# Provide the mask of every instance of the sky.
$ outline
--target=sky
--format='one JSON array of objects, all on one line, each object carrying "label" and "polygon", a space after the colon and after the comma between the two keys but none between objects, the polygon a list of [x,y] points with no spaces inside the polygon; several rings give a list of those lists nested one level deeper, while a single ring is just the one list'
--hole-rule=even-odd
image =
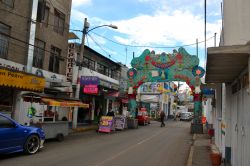
[{"label": "sky", "polygon": [[[120,62],[130,67],[130,63],[134,55],[136,57],[140,56],[145,49],[153,50],[159,54],[163,52],[172,53],[173,49],[177,49],[181,46],[184,46],[188,53],[195,56],[197,51],[196,43],[196,39],[198,39],[198,56],[200,59],[200,66],[204,67],[205,63],[204,24],[204,0],[73,0],[72,5],[70,23],[70,29],[81,39],[82,33],[73,30],[82,30],[83,26],[84,18],[87,18],[91,29],[97,26],[115,24],[119,29],[114,29],[107,27],[101,27],[90,31],[87,36],[85,44],[96,51],[116,62]],[[207,47],[213,47],[215,42],[215,32],[216,34],[216,45],[218,45],[220,36],[221,27],[221,0],[207,0],[207,29],[206,33],[207,37]],[[80,42],[80,40],[76,40],[76,42]]]}]

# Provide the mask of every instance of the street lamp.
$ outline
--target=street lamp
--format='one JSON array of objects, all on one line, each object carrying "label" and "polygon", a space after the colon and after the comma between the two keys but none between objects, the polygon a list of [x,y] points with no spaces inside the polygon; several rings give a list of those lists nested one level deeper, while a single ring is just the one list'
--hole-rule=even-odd
[{"label": "street lamp", "polygon": [[[91,29],[89,29],[90,26],[88,22],[87,23],[87,18],[85,18],[84,23],[83,30],[76,30],[83,33],[82,36],[82,41],[80,51],[80,56],[78,60],[79,62],[77,68],[78,66],[77,73],[77,80],[76,85],[75,98],[79,99],[80,87],[80,71],[82,67],[82,61],[84,52],[85,40],[86,35],[91,31],[98,28],[103,27],[109,27],[114,29],[118,29],[118,27],[114,25],[110,24],[111,25],[103,25],[97,26]],[[73,127],[76,128],[77,126],[77,121],[78,107],[76,107],[74,108],[73,121]],[[92,108],[93,110],[93,107]]]}]

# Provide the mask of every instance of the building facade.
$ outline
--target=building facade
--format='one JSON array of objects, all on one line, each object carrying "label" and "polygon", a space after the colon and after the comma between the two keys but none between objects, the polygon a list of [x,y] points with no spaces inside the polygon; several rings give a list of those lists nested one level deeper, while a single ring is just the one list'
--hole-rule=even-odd
[{"label": "building facade", "polygon": [[[112,110],[118,113],[121,107],[119,100],[119,94],[121,75],[121,71],[122,65],[119,63],[117,63],[104,56],[87,46],[84,46],[84,52],[82,62],[78,62],[74,63],[73,69],[68,69],[71,68],[71,65],[67,65],[68,76],[68,80],[71,80],[74,87],[73,89],[74,95],[77,93],[77,82],[80,83],[79,99],[81,99],[84,103],[88,103],[91,107],[84,109],[78,109],[77,114],[74,120],[79,126],[82,123],[96,123],[101,115],[105,115],[108,111]],[[69,43],[69,55],[71,51],[71,57],[76,60],[79,59],[80,51],[80,43]]]},{"label": "building facade", "polygon": [[250,61],[249,57],[250,45],[249,43],[250,39],[250,12],[248,8],[250,5],[250,1],[246,0],[241,0],[237,1],[231,0],[223,0],[223,15],[220,47],[208,48],[206,78],[206,83],[214,83],[215,95],[215,99],[210,99],[211,107],[207,106],[210,113],[209,121],[215,130],[215,144],[218,146],[223,158],[225,162],[234,166],[245,166],[250,165],[250,160],[249,156],[250,150],[250,115],[249,110],[250,106],[249,80]]},{"label": "building facade", "polygon": [[[21,72],[26,75],[27,73],[42,77],[45,80],[43,89],[35,91],[29,88],[18,88],[12,92],[12,94],[5,94],[6,87],[1,84],[0,98],[6,98],[6,96],[11,99],[8,111],[17,121],[23,124],[30,120],[27,116],[27,108],[31,106],[35,107],[39,110],[43,109],[37,103],[29,102],[23,100],[23,94],[31,92],[38,92],[41,94],[53,96],[60,96],[67,99],[72,91],[71,84],[67,83],[66,78],[66,66],[68,50],[68,36],[71,7],[71,0],[32,0],[34,1],[26,0],[21,1],[11,0],[0,1],[0,67],[13,72]],[[32,70],[28,70],[29,66]],[[9,102],[5,102],[6,105]]]}]

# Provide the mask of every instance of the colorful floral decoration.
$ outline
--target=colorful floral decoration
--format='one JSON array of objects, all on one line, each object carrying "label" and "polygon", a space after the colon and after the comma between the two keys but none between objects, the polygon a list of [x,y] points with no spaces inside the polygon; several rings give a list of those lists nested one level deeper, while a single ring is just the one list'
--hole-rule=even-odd
[{"label": "colorful floral decoration", "polygon": [[127,73],[128,78],[132,78],[136,77],[137,72],[136,71],[133,67],[132,69],[129,69]]},{"label": "colorful floral decoration", "polygon": [[205,71],[202,67],[198,66],[195,66],[192,71],[192,72],[194,76],[199,76],[197,77],[201,78],[205,75]]}]

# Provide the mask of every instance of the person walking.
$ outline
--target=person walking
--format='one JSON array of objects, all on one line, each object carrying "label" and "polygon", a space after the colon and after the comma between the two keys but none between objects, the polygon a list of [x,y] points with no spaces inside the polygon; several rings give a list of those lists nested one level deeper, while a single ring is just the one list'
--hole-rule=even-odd
[{"label": "person walking", "polygon": [[165,125],[164,120],[166,115],[165,115],[164,111],[161,111],[160,113],[161,127],[165,127]]}]

